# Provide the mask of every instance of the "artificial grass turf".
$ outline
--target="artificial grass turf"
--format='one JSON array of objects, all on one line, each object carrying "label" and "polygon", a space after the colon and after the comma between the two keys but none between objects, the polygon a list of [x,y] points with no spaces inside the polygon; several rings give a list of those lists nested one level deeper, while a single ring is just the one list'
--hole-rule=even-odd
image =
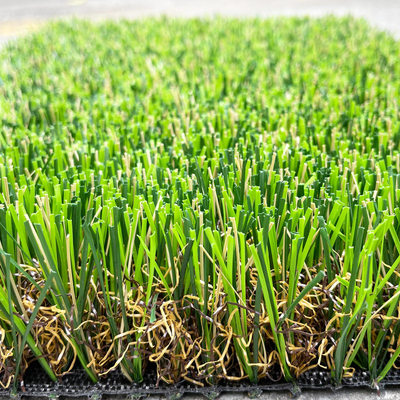
[{"label": "artificial grass turf", "polygon": [[377,384],[395,364],[399,354],[400,200],[399,43],[389,35],[372,29],[362,20],[328,17],[322,19],[286,18],[267,20],[184,20],[162,19],[93,23],[74,21],[53,23],[40,32],[7,45],[0,58],[0,244],[0,301],[1,335],[0,356],[3,385],[15,384],[35,358],[54,380],[80,363],[93,381],[119,367],[128,379],[139,382],[151,364],[156,365],[159,378],[171,383],[185,379],[200,385],[215,384],[222,378],[259,380],[278,368],[287,381],[295,380],[303,371],[319,366],[331,372],[334,385],[356,368],[370,371],[372,383]]}]

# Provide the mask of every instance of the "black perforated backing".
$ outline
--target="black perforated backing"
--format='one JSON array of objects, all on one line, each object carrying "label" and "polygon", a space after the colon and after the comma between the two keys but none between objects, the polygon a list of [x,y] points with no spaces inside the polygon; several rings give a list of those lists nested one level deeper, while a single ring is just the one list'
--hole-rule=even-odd
[{"label": "black perforated backing", "polygon": [[[19,386],[18,396],[36,396],[54,398],[61,396],[72,397],[80,397],[85,396],[94,399],[98,399],[103,395],[111,395],[124,396],[131,400],[150,395],[164,395],[170,400],[178,400],[184,393],[200,394],[209,399],[215,399],[221,392],[241,392],[246,393],[253,398],[257,397],[265,391],[288,391],[295,396],[299,395],[302,389],[337,389],[332,384],[330,373],[322,369],[311,370],[301,375],[296,383],[288,383],[282,380],[276,381],[277,376],[272,373],[271,379],[267,378],[260,380],[258,385],[253,385],[245,381],[221,381],[217,386],[199,387],[186,381],[173,385],[168,385],[160,380],[158,387],[156,374],[153,370],[146,374],[143,382],[139,384],[131,383],[118,371],[114,371],[96,384],[92,384],[83,370],[76,369],[64,377],[57,383],[52,382],[40,367],[31,367],[25,376],[23,386]],[[344,378],[341,387],[359,387],[364,386],[378,388],[371,384],[370,374],[368,372],[356,371],[352,378]],[[400,371],[393,368],[379,385],[380,388],[391,384],[400,385]],[[10,389],[0,389],[0,397],[11,395]]]}]

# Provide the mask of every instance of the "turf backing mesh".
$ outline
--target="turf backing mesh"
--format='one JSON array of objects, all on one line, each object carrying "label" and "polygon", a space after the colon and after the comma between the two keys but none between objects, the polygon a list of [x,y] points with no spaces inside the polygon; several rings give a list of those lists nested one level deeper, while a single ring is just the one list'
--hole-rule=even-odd
[{"label": "turf backing mesh", "polygon": [[[132,399],[154,395],[163,395],[170,400],[176,400],[186,394],[197,394],[209,399],[214,399],[222,393],[233,392],[246,394],[251,398],[259,397],[263,392],[282,391],[290,392],[294,396],[298,396],[303,389],[317,389],[336,390],[345,388],[368,387],[378,391],[382,389],[387,385],[400,385],[400,371],[393,369],[378,386],[374,386],[371,382],[369,371],[356,371],[352,377],[343,379],[341,387],[335,387],[332,383],[330,373],[321,369],[312,370],[301,375],[296,383],[289,383],[281,379],[275,382],[274,377],[261,379],[258,385],[254,385],[247,381],[221,381],[218,385],[212,386],[199,387],[186,381],[173,385],[168,385],[162,381],[157,382],[157,375],[154,370],[145,375],[143,382],[139,384],[129,382],[120,371],[113,371],[98,383],[93,385],[81,369],[75,369],[58,382],[52,382],[40,368],[31,368],[18,388],[18,396],[57,398],[61,396],[66,397],[89,397],[96,400],[102,396],[120,396]],[[10,396],[12,392],[8,389],[0,389],[0,397]]]}]

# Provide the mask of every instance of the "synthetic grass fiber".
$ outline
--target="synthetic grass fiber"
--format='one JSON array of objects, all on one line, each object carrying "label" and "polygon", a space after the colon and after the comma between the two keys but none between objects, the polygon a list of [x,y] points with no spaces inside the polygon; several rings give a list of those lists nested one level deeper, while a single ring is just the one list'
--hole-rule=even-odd
[{"label": "synthetic grass fiber", "polygon": [[294,18],[237,20],[233,19],[187,20],[162,19],[92,23],[77,21],[52,23],[36,34],[8,44],[0,56],[0,364],[2,386],[15,386],[35,359],[54,381],[80,365],[93,382],[117,368],[131,381],[140,382],[148,369],[155,368],[159,379],[171,384],[185,380],[201,386],[219,383],[220,379],[257,381],[279,370],[283,379],[293,382],[304,372],[317,366],[330,371],[334,386],[357,370],[369,371],[374,385],[398,364],[400,323],[400,131],[399,110],[400,90],[399,43],[389,35],[375,30],[359,19],[326,17],[322,19]]}]

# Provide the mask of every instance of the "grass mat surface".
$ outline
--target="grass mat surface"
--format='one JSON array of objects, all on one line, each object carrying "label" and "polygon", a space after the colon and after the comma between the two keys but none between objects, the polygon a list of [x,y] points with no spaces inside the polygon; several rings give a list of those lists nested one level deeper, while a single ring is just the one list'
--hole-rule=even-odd
[{"label": "grass mat surface", "polygon": [[278,371],[289,383],[316,366],[329,370],[336,386],[356,369],[370,372],[372,383],[378,383],[395,365],[399,355],[400,311],[400,199],[399,42],[359,20],[329,17],[321,19],[285,18],[266,20],[183,20],[161,19],[93,23],[75,21],[53,23],[40,32],[7,45],[0,55],[0,364],[2,385],[15,385],[35,359],[54,381],[79,364],[93,382],[117,368],[131,381],[140,382],[148,369],[155,367],[159,379],[171,384],[185,380],[200,386],[218,383],[219,379],[257,381]]}]

